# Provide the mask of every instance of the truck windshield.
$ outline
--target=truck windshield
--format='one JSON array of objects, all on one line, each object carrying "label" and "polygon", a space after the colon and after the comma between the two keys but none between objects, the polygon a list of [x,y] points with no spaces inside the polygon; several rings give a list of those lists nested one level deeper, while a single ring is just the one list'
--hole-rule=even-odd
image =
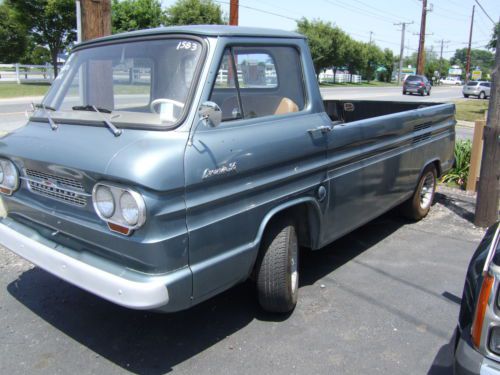
[{"label": "truck windshield", "polygon": [[[121,43],[91,47],[75,51],[68,60],[43,101],[43,105],[56,109],[50,114],[54,120],[82,123],[89,122],[102,122],[103,115],[123,127],[172,127],[178,124],[189,107],[189,100],[196,81],[195,77],[202,53],[202,44],[195,40],[183,39],[164,39]],[[99,108],[99,113],[87,108]],[[42,117],[43,113],[34,112]]]}]

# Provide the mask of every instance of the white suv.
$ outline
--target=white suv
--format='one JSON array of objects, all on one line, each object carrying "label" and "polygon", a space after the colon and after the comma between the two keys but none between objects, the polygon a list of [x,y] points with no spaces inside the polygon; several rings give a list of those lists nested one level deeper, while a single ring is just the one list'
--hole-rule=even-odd
[{"label": "white suv", "polygon": [[484,99],[490,97],[491,86],[491,82],[477,81],[470,81],[465,85],[463,87],[463,94],[466,99],[470,96],[476,96],[480,99]]}]

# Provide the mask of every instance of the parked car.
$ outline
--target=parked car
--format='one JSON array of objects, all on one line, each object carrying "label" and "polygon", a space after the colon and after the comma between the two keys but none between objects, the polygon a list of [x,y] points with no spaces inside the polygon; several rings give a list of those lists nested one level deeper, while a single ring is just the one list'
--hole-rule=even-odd
[{"label": "parked car", "polygon": [[254,279],[261,306],[271,312],[291,312],[297,302],[299,279],[299,246],[316,250],[398,205],[414,221],[425,217],[431,206],[437,179],[453,165],[455,133],[455,104],[334,100],[322,100],[305,36],[292,32],[228,26],[179,26],[119,34],[76,45],[69,59],[41,104],[37,105],[26,126],[0,139],[0,189],[8,216],[0,221],[0,243],[43,269],[98,296],[128,308],[176,311],[188,308],[250,278]]},{"label": "parked car", "polygon": [[441,85],[442,84],[449,85],[462,85],[463,83],[460,79],[459,77],[447,77],[440,80]]},{"label": "parked car", "polygon": [[483,81],[470,81],[463,86],[463,95],[466,99],[470,96],[475,96],[481,99],[485,99],[489,97],[491,92],[491,83]]},{"label": "parked car", "polygon": [[500,247],[499,238],[500,226],[498,222],[490,227],[479,246],[473,255],[468,268],[462,297],[456,338],[454,368],[457,375],[468,374],[500,374],[500,258]]},{"label": "parked car", "polygon": [[431,91],[431,84],[429,80],[425,76],[421,75],[409,75],[403,83],[403,95],[406,95],[408,93],[418,93],[423,96],[426,95],[430,95]]}]

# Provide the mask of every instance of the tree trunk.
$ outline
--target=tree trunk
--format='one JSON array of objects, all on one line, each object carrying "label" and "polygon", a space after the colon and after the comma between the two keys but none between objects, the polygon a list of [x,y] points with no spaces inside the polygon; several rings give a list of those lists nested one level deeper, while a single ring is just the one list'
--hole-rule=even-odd
[{"label": "tree trunk", "polygon": [[57,64],[58,52],[57,50],[52,49],[50,50],[51,56],[51,60],[53,68],[54,73],[54,77],[55,79],[58,75],[58,68]]}]

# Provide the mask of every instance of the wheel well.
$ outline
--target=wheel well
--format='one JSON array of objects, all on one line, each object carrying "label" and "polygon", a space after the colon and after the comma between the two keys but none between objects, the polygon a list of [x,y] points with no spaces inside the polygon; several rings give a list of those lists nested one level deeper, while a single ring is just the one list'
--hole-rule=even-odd
[{"label": "wheel well", "polygon": [[437,176],[437,178],[440,178],[442,173],[441,165],[439,160],[434,160],[432,164],[434,164],[436,170]]},{"label": "wheel well", "polygon": [[265,230],[266,232],[277,220],[289,219],[293,220],[297,233],[300,247],[301,246],[309,248],[314,248],[318,242],[319,236],[319,219],[315,207],[311,204],[305,203],[301,203],[285,209],[276,213],[269,221],[266,225]]}]

